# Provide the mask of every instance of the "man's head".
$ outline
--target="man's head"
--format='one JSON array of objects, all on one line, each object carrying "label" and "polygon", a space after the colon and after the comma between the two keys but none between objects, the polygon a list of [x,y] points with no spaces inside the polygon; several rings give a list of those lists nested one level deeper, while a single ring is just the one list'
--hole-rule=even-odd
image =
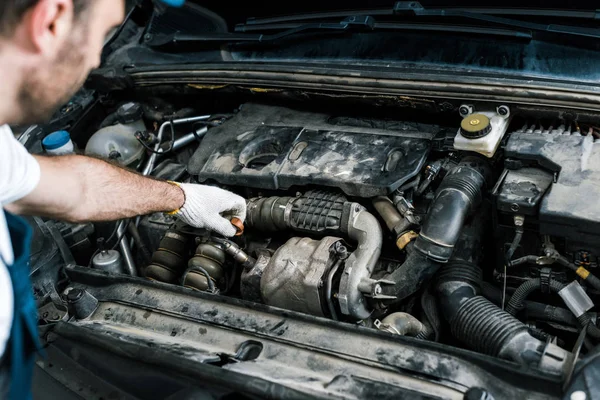
[{"label": "man's head", "polygon": [[[124,0],[0,0],[0,75],[10,76],[10,80],[0,79],[0,107],[11,109],[9,115],[2,115],[0,109],[0,123],[24,124],[45,122],[59,106],[63,104],[81,87],[90,71],[98,66],[102,49],[106,36],[113,28],[121,23],[124,17]],[[10,105],[2,104],[6,101],[12,101]]]}]

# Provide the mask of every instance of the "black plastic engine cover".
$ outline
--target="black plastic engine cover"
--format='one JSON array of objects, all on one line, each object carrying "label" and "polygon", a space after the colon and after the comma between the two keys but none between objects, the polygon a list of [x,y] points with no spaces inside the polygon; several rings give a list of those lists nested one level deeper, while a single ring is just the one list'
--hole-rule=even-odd
[{"label": "black plastic engine cover", "polygon": [[600,209],[597,205],[600,194],[600,143],[596,142],[592,136],[569,135],[548,133],[528,133],[518,132],[511,135],[505,150],[508,157],[523,160],[529,160],[557,174],[557,178],[541,201],[539,215],[541,233],[554,235],[588,243],[596,243],[600,234]]},{"label": "black plastic engine cover", "polygon": [[394,126],[384,129],[353,125],[340,125],[340,119],[333,119],[326,115],[297,111],[285,108],[253,104],[246,104],[239,113],[223,125],[209,130],[200,147],[189,162],[188,171],[202,182],[212,179],[221,184],[245,186],[264,189],[287,189],[293,186],[315,185],[340,188],[349,196],[369,197],[389,194],[418,173],[426,161],[431,145],[431,139],[438,128],[434,126],[396,122]]}]

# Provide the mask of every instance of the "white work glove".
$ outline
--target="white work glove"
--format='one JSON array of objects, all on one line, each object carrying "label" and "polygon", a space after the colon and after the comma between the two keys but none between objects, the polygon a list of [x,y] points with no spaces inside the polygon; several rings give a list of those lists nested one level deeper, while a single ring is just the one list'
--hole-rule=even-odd
[{"label": "white work glove", "polygon": [[198,228],[202,228],[219,233],[224,236],[229,237],[235,236],[237,232],[237,228],[231,223],[231,219],[237,218],[244,222],[246,215],[246,200],[242,197],[228,191],[215,187],[197,184],[175,183],[183,190],[185,197],[185,202],[181,209],[174,213],[183,221],[189,225]]}]

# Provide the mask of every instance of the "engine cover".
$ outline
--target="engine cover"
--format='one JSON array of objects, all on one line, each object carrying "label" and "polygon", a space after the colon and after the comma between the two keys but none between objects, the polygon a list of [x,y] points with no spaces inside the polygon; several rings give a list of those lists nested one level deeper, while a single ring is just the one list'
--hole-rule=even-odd
[{"label": "engine cover", "polygon": [[426,161],[431,145],[431,139],[439,129],[435,126],[411,123],[395,123],[391,126],[372,128],[353,119],[336,119],[326,115],[256,104],[248,104],[230,120],[224,124],[208,131],[200,147],[189,162],[188,171],[202,182],[213,180],[224,185],[238,185],[264,189],[287,189],[293,186],[317,185],[338,188],[351,196],[369,197],[389,194],[418,173]]}]

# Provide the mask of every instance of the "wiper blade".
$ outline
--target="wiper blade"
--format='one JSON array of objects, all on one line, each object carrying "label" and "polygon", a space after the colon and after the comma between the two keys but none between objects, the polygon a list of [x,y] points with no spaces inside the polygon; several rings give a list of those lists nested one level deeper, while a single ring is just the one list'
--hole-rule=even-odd
[{"label": "wiper blade", "polygon": [[274,34],[266,34],[224,33],[200,35],[196,34],[182,34],[178,32],[170,35],[165,35],[153,38],[147,43],[150,47],[161,47],[169,45],[209,42],[271,42],[307,31],[334,31],[342,32],[351,30],[373,30],[376,21],[370,16],[353,16],[336,23],[311,23],[298,25]]},{"label": "wiper blade", "polygon": [[573,19],[596,20],[600,20],[600,10],[571,10],[549,9],[545,9],[509,8],[486,8],[464,7],[451,8],[456,11],[462,11],[472,13],[495,15],[522,16],[535,17],[553,17],[565,19]]},{"label": "wiper blade", "polygon": [[[178,32],[173,34],[152,37],[146,44],[151,47],[158,48],[180,45],[195,45],[215,43],[266,43],[271,42],[301,33],[313,31],[318,32],[324,31],[335,32],[386,30],[401,31],[434,31],[502,36],[526,40],[530,40],[532,36],[530,32],[486,27],[476,27],[456,25],[447,25],[416,23],[402,23],[376,22],[372,16],[350,16],[339,22],[301,24],[297,23],[284,23],[237,25],[235,33],[191,34],[183,34]],[[276,34],[255,33],[251,32],[264,32],[271,30],[281,30]]]},{"label": "wiper blade", "polygon": [[539,32],[557,33],[594,38],[600,38],[600,29],[550,24],[542,24],[494,16],[492,15],[449,8],[426,8],[416,1],[400,1],[395,4],[394,11],[399,15],[405,15],[419,17],[438,17],[442,18],[451,17],[455,17],[475,20],[522,29],[526,29]]},{"label": "wiper blade", "polygon": [[[530,40],[532,36],[530,32],[521,31],[498,28],[478,27],[459,25],[447,25],[420,23],[405,23],[383,22],[375,22],[371,30],[420,31],[434,31],[477,34],[505,36]],[[272,30],[284,30],[293,29],[298,27],[298,23],[271,23],[273,24],[255,25],[238,25],[235,32],[242,32],[246,33],[255,32],[262,32]]]},{"label": "wiper blade", "polygon": [[[273,17],[259,18],[252,17],[247,19],[245,24],[240,26],[259,25],[321,20],[328,19],[342,19],[351,16],[367,15],[374,16],[392,16],[407,10],[399,5],[405,3],[414,3],[416,8],[421,5],[417,2],[400,2],[391,8],[331,11],[289,15]],[[567,19],[600,20],[600,10],[573,10],[525,8],[492,8],[462,7],[453,7],[443,9],[446,14],[450,12],[464,12],[476,14],[516,16],[541,17],[553,17]],[[442,10],[437,8],[428,10],[429,12]]]}]

